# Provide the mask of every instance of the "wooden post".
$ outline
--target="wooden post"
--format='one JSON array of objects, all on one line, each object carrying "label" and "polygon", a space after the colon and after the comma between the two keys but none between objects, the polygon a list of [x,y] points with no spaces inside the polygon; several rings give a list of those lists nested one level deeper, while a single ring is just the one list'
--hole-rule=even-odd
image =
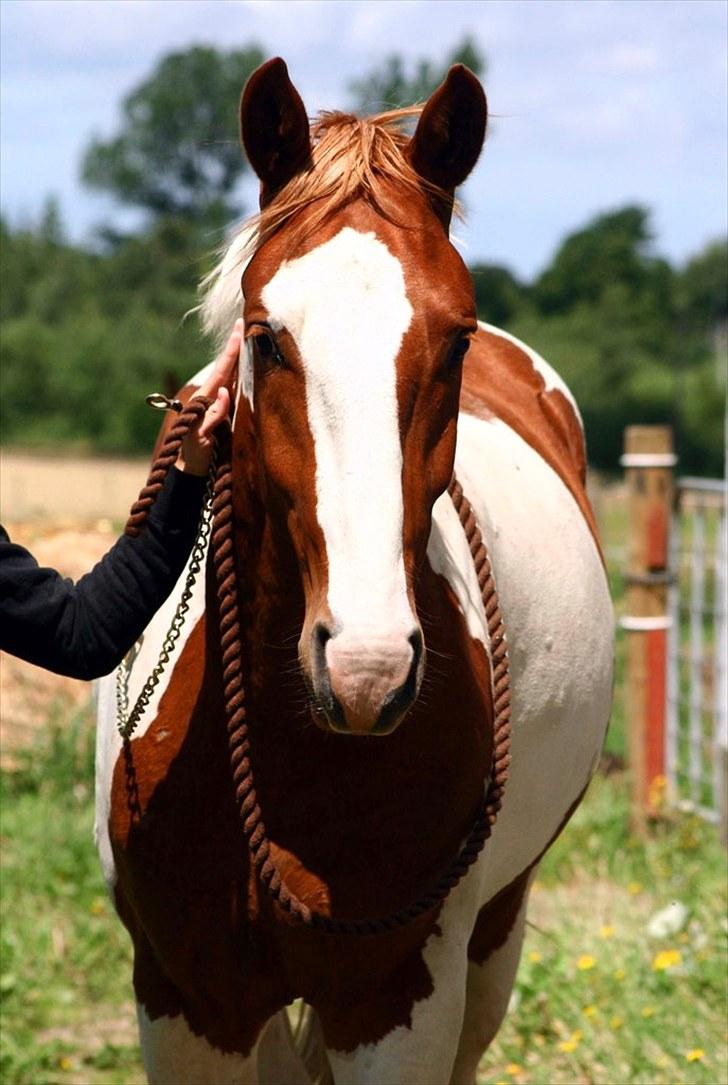
[{"label": "wooden post", "polygon": [[628,489],[629,536],[628,540],[626,613],[620,622],[627,633],[627,678],[626,719],[629,757],[632,780],[631,815],[633,828],[644,831],[647,817],[656,813],[664,796],[667,656],[669,566],[668,559],[673,487],[673,468],[676,461],[673,451],[671,428],[664,426],[629,426],[625,431],[623,465]]}]

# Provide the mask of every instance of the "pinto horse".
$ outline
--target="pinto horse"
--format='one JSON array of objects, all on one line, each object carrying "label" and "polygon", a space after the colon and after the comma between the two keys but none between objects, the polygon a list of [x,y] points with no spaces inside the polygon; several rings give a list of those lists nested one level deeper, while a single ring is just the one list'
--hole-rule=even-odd
[{"label": "pinto horse", "polygon": [[[314,915],[339,922],[401,913],[448,869],[481,806],[493,759],[493,695],[488,625],[470,549],[448,489],[454,469],[467,494],[492,562],[506,632],[512,691],[512,761],[502,809],[481,854],[442,901],[378,933],[352,933],[296,922],[262,883],[241,830],[226,735],[218,600],[209,563],[195,583],[178,643],[132,736],[120,739],[113,678],[101,690],[97,767],[97,837],[105,876],[134,946],[134,980],[144,1061],[151,1082],[310,1082],[315,1064],[335,1083],[473,1083],[478,1062],[504,1017],[519,960],[529,887],[541,857],[575,809],[597,764],[611,702],[613,619],[595,523],[585,491],[585,446],[578,408],[565,384],[537,354],[502,331],[477,322],[470,276],[448,237],[455,192],[477,162],[486,130],[486,99],[474,75],[457,65],[419,112],[413,136],[402,127],[407,111],[366,119],[324,113],[312,128],[284,63],[276,58],[252,75],[241,100],[243,146],[261,183],[261,211],[232,244],[209,282],[202,312],[206,327],[224,336],[242,311],[246,320],[232,436],[232,533],[249,740],[247,750],[278,881]],[[130,704],[155,668],[176,601],[174,595],[146,632],[128,674]],[[298,998],[309,1008],[306,1055],[293,1044],[286,1007]],[[201,373],[179,395],[185,402],[204,379]]]}]

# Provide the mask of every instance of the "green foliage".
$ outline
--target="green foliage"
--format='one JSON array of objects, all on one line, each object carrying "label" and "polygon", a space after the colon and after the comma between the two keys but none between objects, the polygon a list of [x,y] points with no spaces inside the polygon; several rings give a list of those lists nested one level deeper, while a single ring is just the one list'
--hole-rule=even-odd
[{"label": "green foliage", "polygon": [[257,46],[223,53],[209,46],[195,46],[183,52],[165,55],[150,76],[123,100],[121,132],[109,141],[93,140],[85,154],[81,173],[86,184],[109,192],[122,202],[159,215],[211,220],[221,223],[233,216],[238,209],[229,200],[245,164],[239,145],[235,103],[248,76],[265,58]]},{"label": "green foliage", "polygon": [[4,440],[27,446],[73,446],[107,452],[146,452],[152,448],[160,420],[143,406],[144,394],[157,389],[172,392],[209,360],[209,348],[200,339],[196,320],[183,321],[183,316],[195,303],[197,282],[205,269],[199,255],[211,246],[209,234],[187,220],[159,218],[147,233],[121,241],[111,252],[101,255],[66,245],[50,245],[42,232],[3,230],[2,275],[9,288],[2,292],[3,365],[1,374],[0,421]]},{"label": "green foliage", "polygon": [[448,55],[443,63],[439,64],[427,58],[421,58],[408,70],[400,54],[391,54],[376,68],[362,78],[351,82],[350,87],[354,110],[366,114],[410,106],[425,101],[444,79],[451,65],[462,63],[477,75],[485,75],[486,61],[472,36],[467,36]]},{"label": "green foliage", "polygon": [[725,243],[715,242],[680,271],[651,254],[648,210],[631,206],[599,216],[563,241],[550,265],[521,298],[508,322],[508,329],[535,347],[563,375],[579,402],[585,422],[591,463],[614,471],[621,451],[623,426],[630,424],[669,423],[675,428],[682,472],[722,475],[725,375],[716,357],[720,352],[719,334],[726,307]]},{"label": "green foliage", "polygon": [[526,302],[526,292],[524,288],[507,268],[498,265],[478,264],[470,268],[473,281],[477,311],[481,319],[498,326],[506,326]]}]

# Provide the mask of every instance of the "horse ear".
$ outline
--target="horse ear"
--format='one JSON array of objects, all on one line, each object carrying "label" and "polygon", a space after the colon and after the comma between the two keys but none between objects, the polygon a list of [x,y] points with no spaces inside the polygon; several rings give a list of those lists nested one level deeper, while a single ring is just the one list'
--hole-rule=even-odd
[{"label": "horse ear", "polygon": [[484,141],[487,119],[487,100],[481,84],[468,68],[459,64],[451,67],[445,80],[425,104],[409,148],[410,161],[417,174],[450,195],[447,207],[435,207],[447,228],[449,223],[454,190],[466,179],[477,161]]},{"label": "horse ear", "polygon": [[273,58],[260,67],[249,78],[242,95],[240,109],[241,140],[250,163],[261,182],[260,203],[262,208],[299,172],[310,163],[311,150],[308,118],[302,99],[290,80],[285,62],[280,58]]}]

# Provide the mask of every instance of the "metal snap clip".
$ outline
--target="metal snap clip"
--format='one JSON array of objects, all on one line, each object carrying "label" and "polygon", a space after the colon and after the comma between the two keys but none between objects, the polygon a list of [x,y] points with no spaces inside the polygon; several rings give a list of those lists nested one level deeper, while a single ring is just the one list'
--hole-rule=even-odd
[{"label": "metal snap clip", "polygon": [[162,411],[173,411],[177,413],[181,412],[183,408],[182,402],[176,399],[172,399],[161,393],[158,392],[147,395],[145,398],[147,405],[154,409]]}]

